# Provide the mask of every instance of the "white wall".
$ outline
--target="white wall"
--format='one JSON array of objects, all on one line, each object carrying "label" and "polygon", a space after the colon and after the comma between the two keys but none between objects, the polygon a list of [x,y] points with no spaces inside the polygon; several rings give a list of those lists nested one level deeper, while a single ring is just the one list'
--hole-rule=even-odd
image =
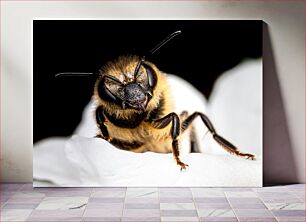
[{"label": "white wall", "polygon": [[[32,182],[32,108],[33,104],[32,95],[32,18],[90,18],[103,19],[124,18],[137,19],[141,18],[152,19],[158,18],[171,19],[263,19],[267,24],[271,48],[269,56],[273,56],[273,62],[275,62],[274,72],[279,83],[280,94],[284,107],[284,117],[288,126],[287,130],[289,135],[290,143],[269,143],[270,147],[263,147],[267,149],[276,150],[276,156],[283,156],[280,162],[275,161],[268,166],[266,177],[270,178],[268,182],[305,182],[305,90],[305,77],[304,73],[305,63],[305,49],[304,40],[305,13],[304,1],[249,1],[245,2],[237,1],[183,1],[173,2],[153,1],[117,2],[97,1],[93,2],[83,1],[68,1],[64,2],[38,1],[27,2],[23,1],[1,1],[1,180],[7,182]],[[296,178],[286,178],[291,172],[284,173],[283,178],[273,177],[274,174],[279,174],[280,169],[286,171],[286,158],[282,153],[277,152],[277,146],[288,146],[292,153]],[[277,130],[284,121],[280,120],[275,116],[269,130]],[[277,140],[277,135],[272,138]]]}]

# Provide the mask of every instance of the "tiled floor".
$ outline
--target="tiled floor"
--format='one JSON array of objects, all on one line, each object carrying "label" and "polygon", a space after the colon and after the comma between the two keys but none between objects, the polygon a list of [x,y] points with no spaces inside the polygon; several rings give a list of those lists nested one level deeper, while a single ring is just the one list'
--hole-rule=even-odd
[{"label": "tiled floor", "polygon": [[300,184],[274,187],[254,188],[36,188],[32,189],[32,184],[1,184],[1,221],[109,221],[113,222],[118,221],[186,221],[190,222],[197,221],[262,221],[266,222],[279,221],[284,222],[305,221],[305,184]]}]

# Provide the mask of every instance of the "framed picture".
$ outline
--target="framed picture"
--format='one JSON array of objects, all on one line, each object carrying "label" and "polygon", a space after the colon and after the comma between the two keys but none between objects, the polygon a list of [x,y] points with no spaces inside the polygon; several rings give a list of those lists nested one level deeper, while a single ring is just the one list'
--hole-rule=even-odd
[{"label": "framed picture", "polygon": [[34,124],[33,122],[34,159],[33,170],[34,186],[112,186],[144,186],[241,187],[249,187],[262,186],[262,120],[262,20],[33,20],[33,28]]}]

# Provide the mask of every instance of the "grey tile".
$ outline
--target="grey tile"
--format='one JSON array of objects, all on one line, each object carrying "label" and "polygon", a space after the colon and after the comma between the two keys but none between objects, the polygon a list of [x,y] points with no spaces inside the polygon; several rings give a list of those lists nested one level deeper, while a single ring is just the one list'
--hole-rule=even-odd
[{"label": "grey tile", "polygon": [[237,218],[235,217],[200,217],[200,221],[203,222],[238,222]]},{"label": "grey tile", "polygon": [[271,212],[269,210],[265,209],[234,209],[234,211],[236,215],[239,219],[242,218],[252,217],[255,218],[273,218],[273,216]]},{"label": "grey tile", "polygon": [[88,201],[90,203],[122,203],[124,202],[124,198],[108,198],[94,197],[90,197]]},{"label": "grey tile", "polygon": [[197,203],[228,203],[228,200],[224,197],[195,197],[194,200]]},{"label": "grey tile", "polygon": [[179,216],[188,217],[196,217],[197,215],[197,211],[195,210],[161,210],[161,216],[164,217],[181,217]]},{"label": "grey tile", "polygon": [[277,217],[305,217],[305,210],[272,210],[272,213]]},{"label": "grey tile", "polygon": [[121,222],[134,222],[138,221],[143,222],[157,222],[161,221],[161,218],[159,217],[122,217]]},{"label": "grey tile", "polygon": [[191,197],[176,197],[178,198],[172,197],[160,197],[160,203],[193,203],[193,198]]},{"label": "grey tile", "polygon": [[123,217],[134,217],[147,218],[156,217],[160,217],[160,210],[158,209],[124,209],[123,213]]},{"label": "grey tile", "polygon": [[160,207],[161,206],[157,203],[126,203],[124,206],[125,209],[159,209]]}]

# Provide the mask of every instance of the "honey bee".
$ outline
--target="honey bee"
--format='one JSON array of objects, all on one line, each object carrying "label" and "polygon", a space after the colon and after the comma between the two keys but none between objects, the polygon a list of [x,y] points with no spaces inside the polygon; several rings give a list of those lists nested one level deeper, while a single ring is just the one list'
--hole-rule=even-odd
[{"label": "honey bee", "polygon": [[[223,148],[230,153],[239,156],[254,160],[255,156],[251,154],[240,152],[238,148],[218,134],[212,123],[204,113],[195,112],[188,116],[186,111],[179,114],[174,112],[174,106],[166,74],[162,72],[152,63],[146,60],[146,56],[141,57],[135,56],[122,56],[117,59],[104,65],[99,72],[94,88],[94,97],[96,101],[97,107],[95,111],[96,120],[99,131],[96,136],[109,142],[117,148],[138,153],[149,151],[160,153],[173,153],[174,159],[181,169],[186,169],[187,165],[180,160],[180,137],[192,129],[192,123],[195,118],[200,117],[215,141]],[[173,33],[153,48],[149,53],[150,56],[174,37],[181,33],[181,30]],[[85,75],[94,73],[60,73],[56,76],[69,75]]]}]

